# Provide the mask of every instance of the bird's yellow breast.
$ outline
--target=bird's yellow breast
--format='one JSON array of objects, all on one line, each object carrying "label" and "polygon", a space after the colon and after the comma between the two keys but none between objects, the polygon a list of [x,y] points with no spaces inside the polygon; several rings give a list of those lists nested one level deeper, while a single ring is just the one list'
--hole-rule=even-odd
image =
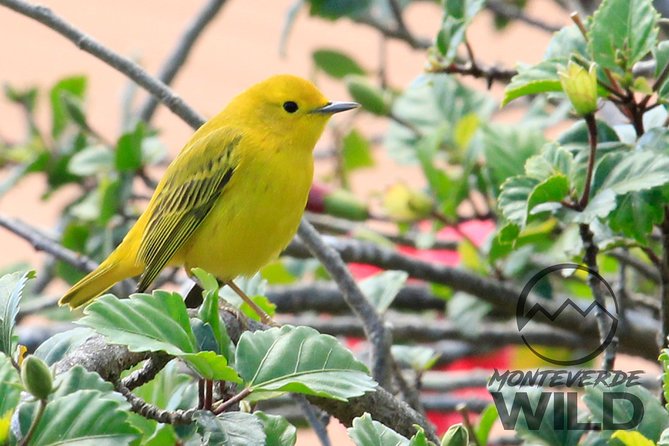
[{"label": "bird's yellow breast", "polygon": [[222,280],[232,279],[239,275],[252,275],[268,262],[276,258],[291,240],[296,231],[305,207],[313,175],[313,159],[310,148],[297,147],[289,141],[269,143],[267,139],[251,139],[247,137],[242,140],[238,149],[243,152],[238,165],[223,193],[197,230],[171,262],[184,264],[187,269],[197,266],[210,272]]}]

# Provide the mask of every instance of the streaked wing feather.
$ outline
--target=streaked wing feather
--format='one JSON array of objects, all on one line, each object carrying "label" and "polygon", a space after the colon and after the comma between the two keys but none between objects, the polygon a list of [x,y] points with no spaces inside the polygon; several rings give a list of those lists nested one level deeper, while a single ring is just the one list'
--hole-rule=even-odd
[{"label": "streaked wing feather", "polygon": [[178,177],[173,174],[156,197],[140,246],[138,255],[145,265],[145,269],[138,286],[138,292],[145,291],[169,261],[190,237],[210,211],[221,196],[235,169],[232,153],[239,143],[241,136],[228,132],[221,135],[216,135],[194,143],[181,161],[179,167],[188,170]]}]

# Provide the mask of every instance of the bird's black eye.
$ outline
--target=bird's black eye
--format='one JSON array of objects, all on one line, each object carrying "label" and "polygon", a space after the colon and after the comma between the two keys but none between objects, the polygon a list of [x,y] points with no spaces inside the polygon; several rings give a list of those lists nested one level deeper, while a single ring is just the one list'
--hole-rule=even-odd
[{"label": "bird's black eye", "polygon": [[298,106],[296,102],[291,101],[287,101],[283,103],[283,108],[286,112],[290,113],[294,113],[298,110]]}]

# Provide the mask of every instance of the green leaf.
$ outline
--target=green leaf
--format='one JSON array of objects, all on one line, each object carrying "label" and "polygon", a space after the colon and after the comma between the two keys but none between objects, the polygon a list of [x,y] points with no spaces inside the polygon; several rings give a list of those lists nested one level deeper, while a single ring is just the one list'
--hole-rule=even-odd
[{"label": "green leaf", "polygon": [[43,416],[37,425],[29,445],[40,446],[93,443],[100,446],[107,445],[128,444],[139,437],[139,431],[127,423],[127,412],[121,409],[127,404],[121,404],[116,400],[108,398],[106,394],[96,390],[80,390],[49,402]]},{"label": "green leaf", "polygon": [[28,280],[35,277],[34,271],[17,272],[0,277],[0,352],[11,358],[14,358],[17,340],[14,334],[14,329],[19,308],[19,303],[25,286]]},{"label": "green leaf", "polygon": [[352,427],[347,429],[348,435],[354,442],[356,446],[409,446],[409,440],[390,428],[372,419],[369,413],[365,413],[361,417],[357,417],[353,419]]},{"label": "green leaf", "polygon": [[469,25],[476,14],[483,8],[484,0],[447,0],[443,2],[444,12],[441,28],[437,36],[436,45],[443,58],[443,63],[447,64],[453,61],[457,55],[457,51],[465,36],[466,29]]},{"label": "green leaf", "polygon": [[611,437],[612,442],[609,444],[616,445],[622,444],[624,446],[654,446],[657,444],[644,436],[640,433],[635,431],[626,431],[618,430],[613,433]]},{"label": "green leaf", "polygon": [[365,365],[360,362],[332,336],[320,334],[310,327],[300,327],[284,326],[265,331],[247,332],[243,333],[237,346],[235,364],[244,381],[246,387],[253,391],[283,391],[301,393],[343,400],[363,394],[374,389],[376,385],[368,375]]},{"label": "green leaf", "polygon": [[152,295],[144,294],[134,294],[128,299],[121,300],[112,295],[104,295],[86,308],[85,315],[79,322],[105,336],[110,342],[126,345],[132,351],[162,351],[185,360],[197,372],[204,378],[221,380],[238,381],[237,373],[228,366],[225,358],[213,352],[198,352],[198,347],[183,300],[179,294],[156,290]]},{"label": "green leaf", "polygon": [[602,68],[621,73],[631,70],[632,66],[643,58],[655,47],[658,34],[657,22],[660,16],[653,7],[652,0],[603,0],[601,4],[593,16],[588,34],[588,47],[595,60]]},{"label": "green leaf", "polygon": [[85,93],[87,82],[86,78],[82,76],[75,76],[62,79],[53,86],[49,93],[51,105],[52,119],[52,135],[54,139],[58,138],[65,128],[69,117],[63,99],[63,93],[68,94],[72,97],[82,99]]},{"label": "green leaf", "polygon": [[484,318],[492,309],[492,305],[472,295],[462,292],[456,292],[453,296],[447,303],[447,312],[449,318],[462,333],[466,336],[475,336],[483,327]]},{"label": "green leaf", "polygon": [[144,125],[140,122],[134,130],[121,136],[117,142],[116,148],[115,165],[118,170],[124,172],[132,172],[142,167],[142,144],[145,132]]},{"label": "green leaf", "polygon": [[557,174],[550,177],[535,186],[529,196],[527,205],[528,217],[537,206],[542,204],[559,202],[569,194],[569,181],[565,175],[561,174]]},{"label": "green leaf", "polygon": [[503,107],[513,100],[523,96],[551,92],[561,92],[562,90],[558,73],[558,68],[560,64],[565,62],[560,59],[549,59],[541,62],[535,65],[519,65],[518,72],[512,79],[505,89],[504,96],[501,106]]},{"label": "green leaf", "polygon": [[518,126],[489,125],[484,129],[483,138],[485,161],[485,168],[490,186],[490,191],[493,195],[497,195],[503,182],[508,178],[524,173],[524,165],[527,159],[538,153],[545,143],[545,138],[540,130],[532,127]]},{"label": "green leaf", "polygon": [[489,404],[481,414],[475,429],[475,435],[479,445],[487,445],[490,433],[493,426],[499,417],[499,415],[496,406],[493,404]]},{"label": "green leaf", "polygon": [[232,347],[231,342],[224,324],[221,323],[219,313],[219,287],[218,282],[214,276],[199,268],[195,268],[191,271],[194,273],[203,289],[203,302],[198,311],[199,318],[211,328],[217,344],[217,348],[216,353],[221,354],[229,359],[231,356]]},{"label": "green leaf", "polygon": [[[669,427],[669,419],[665,410],[657,399],[650,391],[639,385],[628,386],[624,383],[614,386],[600,384],[586,387],[583,401],[591,412],[593,422],[601,423],[604,416],[616,423],[629,422],[633,416],[633,407],[627,399],[613,399],[610,413],[603,414],[603,399],[605,393],[618,392],[636,397],[641,401],[643,408],[642,417],[635,430],[654,442],[658,441],[663,430]],[[602,435],[610,435],[612,431],[603,431]]]},{"label": "green leaf", "polygon": [[630,192],[634,192],[646,190],[669,183],[669,157],[649,151],[633,151],[627,153],[622,157],[621,161],[612,168],[602,183],[600,189],[610,189],[618,195],[620,195]]},{"label": "green leaf", "polygon": [[[463,118],[471,119],[476,116],[479,122],[487,122],[496,106],[489,97],[465,86],[452,76],[430,75],[426,74],[416,78],[403,93],[393,101],[392,114],[419,131],[421,135],[433,135],[440,131],[443,139],[436,145],[443,149],[461,152],[463,148],[458,145],[461,141],[454,130]],[[406,126],[391,120],[385,140],[390,156],[403,163],[417,162],[416,150],[421,136]],[[475,136],[470,136],[470,140],[476,140]]]},{"label": "green leaf", "polygon": [[105,295],[95,301],[84,310],[85,316],[79,320],[80,324],[87,326],[106,337],[114,343],[127,345],[131,351],[164,351],[169,354],[177,356],[186,353],[197,353],[196,341],[190,325],[187,311],[184,302],[179,294],[162,291],[155,291],[152,295],[146,294],[132,294],[129,299],[121,300],[110,294]]},{"label": "green leaf", "polygon": [[[669,349],[663,349],[660,354],[658,360],[660,361],[662,368],[662,391],[664,398],[664,400],[669,402]],[[665,408],[668,409],[667,404],[665,402]]]},{"label": "green leaf", "polygon": [[227,361],[225,357],[217,354],[212,351],[203,351],[198,353],[177,355],[182,359],[186,361],[202,378],[213,380],[236,382],[241,382],[235,370],[227,365]]},{"label": "green leaf", "polygon": [[358,131],[353,129],[342,139],[342,153],[344,168],[348,171],[361,168],[374,166],[374,160],[371,153],[370,142]]},{"label": "green leaf", "polygon": [[498,198],[498,206],[507,221],[517,224],[521,228],[525,226],[528,212],[527,204],[530,196],[535,187],[540,184],[539,180],[525,176],[514,176],[507,179],[501,186],[501,191]]},{"label": "green leaf", "polygon": [[440,356],[434,349],[426,346],[418,345],[393,345],[391,348],[391,352],[396,361],[401,364],[409,366],[414,370],[420,372],[428,370],[433,367]]},{"label": "green leaf", "polygon": [[[669,40],[664,40],[658,44],[654,51],[654,56],[656,63],[656,70],[655,77],[658,78],[661,72],[669,63]],[[669,99],[669,83],[666,78],[665,81],[658,87],[658,99],[665,104]]]},{"label": "green leaf", "polygon": [[619,232],[630,238],[634,239],[645,245],[648,241],[648,237],[652,231],[654,226],[661,223],[664,219],[663,207],[657,204],[663,202],[662,192],[658,190],[651,190],[647,191],[627,193],[618,199],[616,208],[612,211],[609,217],[609,225],[612,230]]},{"label": "green leaf", "polygon": [[384,312],[390,306],[397,295],[408,279],[408,274],[403,271],[388,270],[369,277],[359,283],[360,289],[370,302],[374,305],[378,312]]},{"label": "green leaf", "polygon": [[310,6],[310,15],[315,16],[319,16],[326,19],[333,20],[346,16],[351,17],[357,17],[367,11],[371,4],[371,0],[307,0],[307,2]]},{"label": "green leaf", "polygon": [[106,147],[102,145],[88,147],[77,153],[69,160],[68,167],[68,171],[74,175],[83,176],[88,176],[112,171],[114,167],[114,154]]},{"label": "green leaf", "polygon": [[268,414],[261,411],[258,411],[253,414],[260,420],[263,425],[266,436],[266,442],[265,446],[291,446],[295,445],[297,438],[297,429],[282,416]]},{"label": "green leaf", "polygon": [[199,411],[194,415],[194,419],[198,427],[198,431],[203,437],[202,445],[219,446],[265,446],[266,436],[261,421],[252,414],[240,412],[228,412],[215,416],[211,412],[205,411]]},{"label": "green leaf", "polygon": [[2,396],[0,399],[0,418],[4,417],[7,413],[11,413],[16,407],[19,401],[21,392],[23,389],[18,373],[11,363],[10,358],[3,354],[0,354],[0,395]]},{"label": "green leaf", "polygon": [[528,158],[525,164],[525,172],[527,176],[543,181],[553,176],[560,175],[570,177],[574,169],[574,156],[570,152],[560,145],[553,143],[549,143],[545,145],[540,154]]},{"label": "green leaf", "polygon": [[562,28],[552,36],[544,55],[544,60],[562,60],[566,63],[574,55],[578,55],[586,60],[589,58],[587,50],[587,43],[579,28],[575,25],[570,25]]},{"label": "green leaf", "polygon": [[126,402],[123,396],[114,392],[114,386],[110,382],[103,380],[99,374],[86,370],[82,365],[76,365],[65,373],[62,373],[56,376],[54,384],[55,391],[51,396],[52,401],[53,400],[84,390],[96,390],[106,394],[108,393],[107,398],[115,399],[122,403]]},{"label": "green leaf", "polygon": [[661,435],[660,439],[657,444],[657,446],[669,446],[669,428],[663,431]]},{"label": "green leaf", "polygon": [[364,75],[365,71],[354,59],[340,51],[331,49],[318,49],[311,54],[315,65],[333,78],[341,79],[350,74],[359,75]]},{"label": "green leaf", "polygon": [[569,210],[566,220],[568,222],[583,223],[589,224],[598,219],[603,219],[607,217],[616,206],[616,194],[610,189],[603,189],[592,198],[584,210],[580,212],[577,212]]}]

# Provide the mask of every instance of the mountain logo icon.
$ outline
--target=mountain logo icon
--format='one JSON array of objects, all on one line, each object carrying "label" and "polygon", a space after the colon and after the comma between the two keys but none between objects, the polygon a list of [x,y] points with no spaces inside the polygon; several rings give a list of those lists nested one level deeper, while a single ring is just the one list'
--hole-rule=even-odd
[{"label": "mountain logo icon", "polygon": [[[583,265],[568,263],[562,263],[545,268],[534,275],[523,289],[519,298],[516,311],[516,319],[519,332],[525,344],[538,357],[548,362],[563,366],[572,366],[584,363],[594,358],[605,350],[614,339],[618,324],[618,306],[616,298],[611,287],[604,278],[595,271]],[[597,318],[604,322],[608,328],[608,333],[594,346],[585,346],[580,353],[568,359],[559,356],[554,352],[540,347],[545,343],[545,331],[539,332],[534,328],[547,325],[559,329],[564,325],[560,323],[562,319],[582,320],[583,325],[597,324]],[[588,273],[589,277],[594,278],[601,291],[600,295],[604,297],[605,302],[593,300],[586,306],[568,297],[558,296],[550,300],[532,299],[528,304],[528,297],[535,287],[550,274],[578,270]],[[607,302],[613,304],[607,307]],[[565,279],[560,275],[561,280]]]}]

